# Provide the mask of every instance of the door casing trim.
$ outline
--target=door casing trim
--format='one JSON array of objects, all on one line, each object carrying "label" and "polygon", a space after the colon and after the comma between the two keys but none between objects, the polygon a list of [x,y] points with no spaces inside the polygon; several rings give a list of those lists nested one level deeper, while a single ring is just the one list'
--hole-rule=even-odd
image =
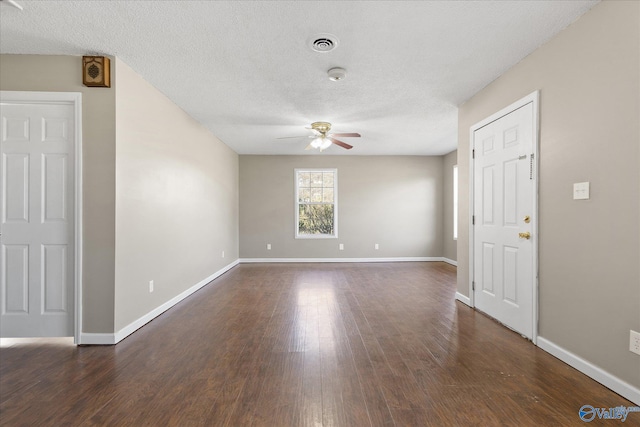
[{"label": "door casing trim", "polygon": [[473,223],[474,207],[474,164],[473,151],[475,146],[474,135],[475,131],[532,102],[533,118],[533,152],[534,156],[533,163],[534,192],[532,204],[534,213],[531,225],[532,232],[533,256],[532,271],[534,275],[532,295],[532,342],[537,345],[538,327],[538,301],[539,275],[538,270],[539,248],[538,242],[539,238],[538,217],[539,167],[539,138],[540,134],[539,117],[539,107],[540,91],[537,90],[522,98],[470,127],[469,146],[469,215],[468,219],[469,231],[469,281],[468,285],[469,299],[469,305],[475,308],[473,284],[475,280],[474,269],[474,227]]},{"label": "door casing trim", "polygon": [[26,91],[0,91],[0,103],[9,102],[13,104],[57,104],[72,105],[74,110],[74,130],[75,134],[74,145],[75,164],[74,189],[74,214],[75,218],[74,231],[74,250],[75,254],[74,267],[75,278],[74,283],[74,344],[81,344],[80,339],[82,328],[82,247],[83,240],[82,232],[83,228],[82,215],[83,211],[82,206],[83,201],[82,192],[83,188],[82,175],[82,92],[48,92]]}]

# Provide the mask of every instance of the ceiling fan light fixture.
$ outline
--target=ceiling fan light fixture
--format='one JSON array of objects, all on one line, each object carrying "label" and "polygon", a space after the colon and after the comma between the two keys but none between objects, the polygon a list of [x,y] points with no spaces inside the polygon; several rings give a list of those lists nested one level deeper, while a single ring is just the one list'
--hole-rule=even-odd
[{"label": "ceiling fan light fixture", "polygon": [[329,147],[332,143],[329,139],[324,136],[320,136],[316,138],[310,143],[310,144],[312,148],[318,149],[322,151]]},{"label": "ceiling fan light fixture", "polygon": [[343,80],[346,76],[346,70],[340,67],[335,67],[328,70],[328,76],[331,81],[338,81]]}]

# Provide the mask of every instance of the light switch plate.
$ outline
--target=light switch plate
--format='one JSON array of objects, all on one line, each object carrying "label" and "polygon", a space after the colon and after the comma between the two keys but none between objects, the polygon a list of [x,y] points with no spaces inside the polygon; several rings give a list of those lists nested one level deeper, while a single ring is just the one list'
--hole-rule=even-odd
[{"label": "light switch plate", "polygon": [[588,200],[590,197],[590,182],[582,182],[580,183],[573,183],[573,200]]}]

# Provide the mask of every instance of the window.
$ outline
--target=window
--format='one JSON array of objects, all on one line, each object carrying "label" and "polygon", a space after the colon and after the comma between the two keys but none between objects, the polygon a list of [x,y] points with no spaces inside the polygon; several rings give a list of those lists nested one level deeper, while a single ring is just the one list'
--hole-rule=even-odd
[{"label": "window", "polygon": [[453,169],[453,239],[457,241],[458,233],[458,166],[454,164]]},{"label": "window", "polygon": [[337,169],[295,169],[296,213],[296,238],[337,238]]}]

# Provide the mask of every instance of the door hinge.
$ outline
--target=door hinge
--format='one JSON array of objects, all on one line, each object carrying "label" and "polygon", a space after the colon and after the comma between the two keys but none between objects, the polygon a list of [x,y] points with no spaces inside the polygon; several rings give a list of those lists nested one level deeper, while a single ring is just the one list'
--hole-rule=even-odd
[{"label": "door hinge", "polygon": [[472,291],[475,291],[475,281],[472,281]]},{"label": "door hinge", "polygon": [[475,159],[475,149],[473,149],[472,152],[472,159]]},{"label": "door hinge", "polygon": [[475,225],[475,215],[472,215],[472,225]]}]

